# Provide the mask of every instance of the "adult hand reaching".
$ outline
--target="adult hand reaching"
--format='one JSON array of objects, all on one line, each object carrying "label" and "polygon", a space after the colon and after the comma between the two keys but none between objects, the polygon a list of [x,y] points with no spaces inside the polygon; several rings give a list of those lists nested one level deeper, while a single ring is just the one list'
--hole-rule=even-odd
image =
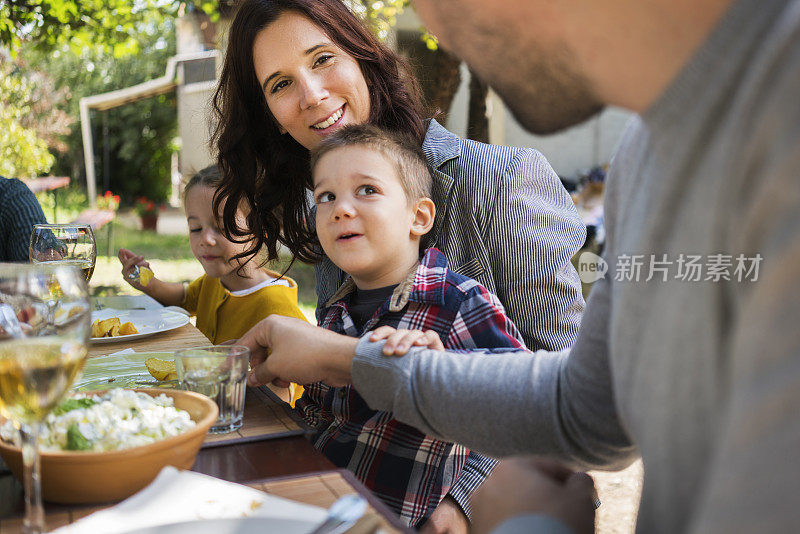
[{"label": "adult hand reaching", "polygon": [[572,471],[560,463],[538,457],[529,456],[513,458],[502,461],[473,496],[473,533],[487,533],[512,517],[524,514],[541,514],[561,521],[577,534],[594,532],[594,485],[590,476],[585,473]]},{"label": "adult hand reaching", "polygon": [[244,345],[250,349],[250,364],[252,369],[248,378],[248,384],[253,386],[271,383],[285,388],[291,382],[306,384],[321,381],[332,386],[342,386],[350,383],[350,366],[359,339],[338,334],[310,324],[300,319],[278,315],[270,315],[255,326],[237,341],[237,345]]}]

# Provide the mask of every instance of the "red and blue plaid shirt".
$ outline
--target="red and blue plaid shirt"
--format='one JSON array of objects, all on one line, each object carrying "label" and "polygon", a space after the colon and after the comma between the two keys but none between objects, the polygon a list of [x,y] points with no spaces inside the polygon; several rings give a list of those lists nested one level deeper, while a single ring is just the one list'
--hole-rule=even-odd
[{"label": "red and blue plaid shirt", "polygon": [[[317,431],[313,439],[315,447],[337,466],[348,468],[375,494],[411,526],[417,526],[431,515],[446,494],[450,494],[469,517],[469,496],[493,469],[495,460],[470,451],[463,446],[435,439],[394,419],[391,413],[371,410],[358,393],[349,386],[338,388],[316,383],[308,386],[296,407],[309,424]],[[429,249],[414,272],[396,288],[392,295],[359,330],[347,311],[351,293],[355,286],[350,278],[337,292],[322,315],[321,324],[324,328],[356,337],[385,324],[399,329],[435,330],[449,350],[488,348],[525,348],[521,335],[506,314],[498,298],[475,281],[448,270],[446,257],[436,249]]]}]

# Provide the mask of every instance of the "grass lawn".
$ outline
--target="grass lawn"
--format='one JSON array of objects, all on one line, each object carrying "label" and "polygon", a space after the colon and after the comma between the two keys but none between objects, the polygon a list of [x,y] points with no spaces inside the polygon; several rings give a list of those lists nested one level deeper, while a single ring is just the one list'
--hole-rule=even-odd
[{"label": "grass lawn", "polygon": [[[144,256],[150,263],[157,277],[165,281],[176,282],[190,282],[203,274],[203,270],[192,254],[189,245],[188,235],[165,235],[130,228],[115,221],[113,231],[112,255],[108,257],[108,232],[104,227],[96,234],[98,255],[95,270],[91,282],[91,291],[94,296],[125,294],[137,294],[136,290],[123,281],[121,273],[121,266],[116,256],[118,248],[126,248]],[[296,262],[286,274],[291,277],[299,284],[299,303],[307,317],[313,317],[316,304],[316,297],[314,289],[314,270],[313,266]],[[281,272],[289,265],[290,257],[280,258],[276,264],[268,265],[272,270]]]}]

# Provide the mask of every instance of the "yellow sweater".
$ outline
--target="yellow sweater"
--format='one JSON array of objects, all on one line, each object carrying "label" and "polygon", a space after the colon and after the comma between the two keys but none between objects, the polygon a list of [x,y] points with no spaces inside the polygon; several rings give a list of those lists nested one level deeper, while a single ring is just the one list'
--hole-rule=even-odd
[{"label": "yellow sweater", "polygon": [[[226,289],[218,279],[204,275],[189,284],[181,307],[197,317],[196,326],[213,344],[219,344],[226,341],[239,338],[256,324],[270,314],[276,314],[306,319],[297,304],[297,283],[292,279],[287,277],[283,278],[290,283],[290,287],[278,284],[269,285],[244,296],[236,296]],[[281,275],[271,271],[265,270],[270,276],[277,278]]]},{"label": "yellow sweater", "polygon": [[[280,284],[272,284],[242,296],[234,295],[222,285],[219,279],[204,275],[189,284],[181,307],[197,317],[196,327],[215,345],[233,339],[238,339],[260,321],[270,314],[276,314],[307,320],[297,304],[297,283],[289,277],[282,278],[290,283],[290,287]],[[291,404],[302,395],[302,388],[293,384],[290,390]],[[277,279],[280,274],[265,269],[266,273]]]}]

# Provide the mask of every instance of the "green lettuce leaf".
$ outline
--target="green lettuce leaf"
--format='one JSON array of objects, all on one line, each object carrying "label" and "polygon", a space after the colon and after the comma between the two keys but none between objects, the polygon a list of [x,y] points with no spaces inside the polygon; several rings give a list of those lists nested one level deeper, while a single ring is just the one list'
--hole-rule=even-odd
[{"label": "green lettuce leaf", "polygon": [[68,412],[76,409],[87,408],[97,403],[98,402],[90,398],[68,398],[55,408],[52,413],[57,416],[61,415]]},{"label": "green lettuce leaf", "polygon": [[77,423],[73,423],[68,427],[67,434],[67,438],[65,450],[79,451],[92,450],[92,445],[90,441],[82,435],[78,428]]}]

